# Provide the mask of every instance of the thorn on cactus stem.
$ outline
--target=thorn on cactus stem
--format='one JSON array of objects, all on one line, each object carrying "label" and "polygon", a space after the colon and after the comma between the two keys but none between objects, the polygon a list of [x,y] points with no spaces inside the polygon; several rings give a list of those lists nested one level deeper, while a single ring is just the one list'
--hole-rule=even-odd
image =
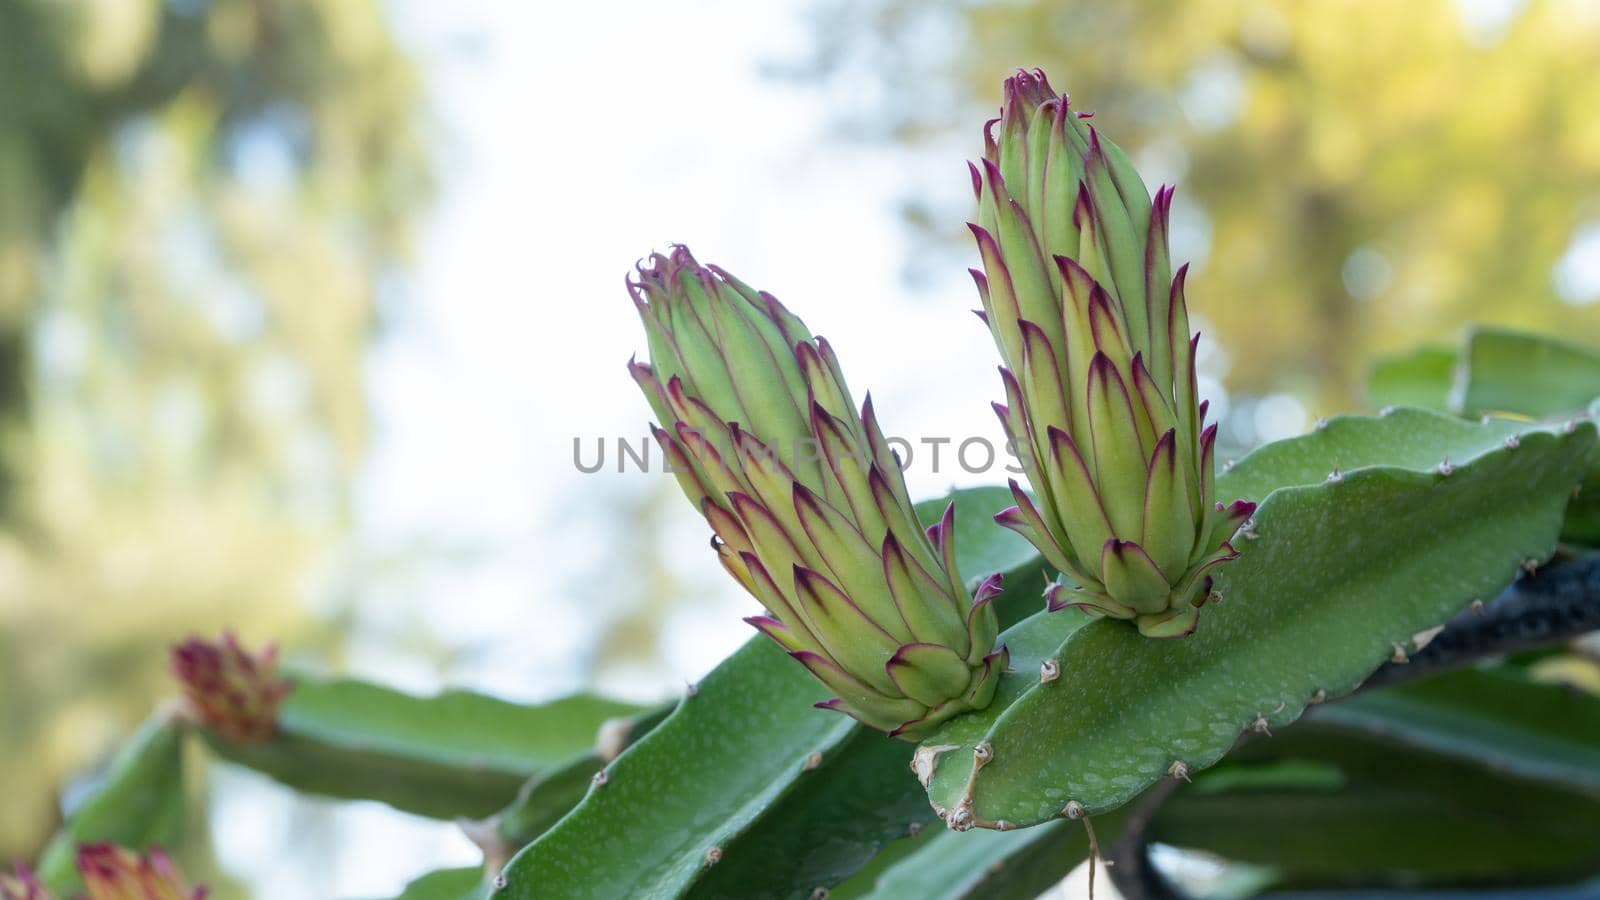
[{"label": "thorn on cactus stem", "polygon": [[1382,417],[1386,417],[1392,414],[1396,411],[1396,407],[1393,405],[1384,405],[1379,411],[1379,415]]},{"label": "thorn on cactus stem", "polygon": [[1506,449],[1511,450],[1517,449],[1520,445],[1520,437],[1514,434],[1507,437],[1504,441],[1504,445]]},{"label": "thorn on cactus stem", "polygon": [[608,771],[602,768],[593,775],[591,781],[592,785],[597,788],[603,786],[608,783],[609,779]]},{"label": "thorn on cactus stem", "polygon": [[634,720],[623,717],[615,717],[603,721],[597,732],[595,748],[597,754],[603,762],[609,762],[617,757],[626,746],[634,727]]},{"label": "thorn on cactus stem", "polygon": [[1563,434],[1570,435],[1576,432],[1577,425],[1577,419],[1573,419],[1566,422],[1563,428]]},{"label": "thorn on cactus stem", "polygon": [[1185,762],[1181,760],[1175,760],[1168,769],[1168,774],[1175,779],[1179,779],[1187,782],[1191,781],[1189,768]]},{"label": "thorn on cactus stem", "polygon": [[1486,612],[1486,605],[1482,599],[1474,598],[1469,605],[1471,612],[1475,614],[1481,615]]},{"label": "thorn on cactus stem", "polygon": [[1230,458],[1223,461],[1223,472],[1230,472],[1234,465],[1234,460]]},{"label": "thorn on cactus stem", "polygon": [[954,743],[930,746],[919,746],[913,756],[910,767],[924,788],[928,788],[935,771],[938,757],[943,753],[958,748]]},{"label": "thorn on cactus stem", "polygon": [[997,831],[1007,831],[1012,830],[1015,826],[1010,821],[1001,819],[995,822],[993,828]]},{"label": "thorn on cactus stem", "polygon": [[994,754],[992,746],[989,741],[983,741],[976,745],[973,752],[974,756],[974,769],[980,768],[992,760]]},{"label": "thorn on cactus stem", "polygon": [[1224,598],[1223,592],[1219,589],[1213,589],[1208,593],[1206,602],[1213,604],[1219,604],[1223,602]]},{"label": "thorn on cactus stem", "polygon": [[695,697],[698,692],[698,684],[694,682],[686,682],[686,699]]},{"label": "thorn on cactus stem", "polygon": [[498,892],[504,890],[508,885],[508,881],[504,873],[496,875],[492,883],[492,890]]},{"label": "thorn on cactus stem", "polygon": [[1412,643],[1417,651],[1421,651],[1439,635],[1444,629],[1445,625],[1440,625],[1432,628],[1417,632],[1412,637]]},{"label": "thorn on cactus stem", "polygon": [[809,900],[828,900],[830,893],[829,888],[822,886],[818,886],[809,894]]},{"label": "thorn on cactus stem", "polygon": [[716,865],[722,860],[723,852],[721,848],[713,846],[707,850],[704,856],[704,866],[708,868]]},{"label": "thorn on cactus stem", "polygon": [[1040,672],[1040,684],[1049,683],[1057,679],[1060,673],[1059,664],[1054,658],[1047,658],[1041,663]]},{"label": "thorn on cactus stem", "polygon": [[1343,476],[1339,468],[1335,467],[1326,479],[1326,483],[1333,484],[1339,483],[1343,481]]},{"label": "thorn on cactus stem", "polygon": [[1063,814],[1067,819],[1074,820],[1082,819],[1086,815],[1086,810],[1082,803],[1076,800],[1069,800],[1063,807]]},{"label": "thorn on cactus stem", "polygon": [[1440,475],[1446,477],[1450,476],[1454,472],[1454,467],[1446,455],[1439,465],[1437,470]]},{"label": "thorn on cactus stem", "polygon": [[1409,663],[1409,659],[1406,653],[1405,646],[1401,643],[1396,642],[1392,643],[1393,651],[1389,661],[1395,664],[1405,664]]},{"label": "thorn on cactus stem", "polygon": [[1315,420],[1314,427],[1315,430],[1321,430],[1327,427],[1328,422],[1327,419],[1323,417],[1320,417]]},{"label": "thorn on cactus stem", "polygon": [[821,752],[817,751],[812,751],[805,759],[802,767],[804,771],[811,771],[817,769],[822,764],[823,756]]},{"label": "thorn on cactus stem", "polygon": [[1264,734],[1270,737],[1271,735],[1269,724],[1264,715],[1258,713],[1250,728],[1256,733]]},{"label": "thorn on cactus stem", "polygon": [[906,831],[906,837],[914,838],[920,834],[925,826],[920,822],[913,822],[908,824]]},{"label": "thorn on cactus stem", "polygon": [[1524,559],[1521,564],[1521,568],[1526,574],[1531,576],[1537,571],[1539,564],[1537,559],[1531,557]]},{"label": "thorn on cactus stem", "polygon": [[1327,693],[1324,689],[1318,688],[1312,695],[1309,702],[1314,705],[1324,703],[1327,698]]}]

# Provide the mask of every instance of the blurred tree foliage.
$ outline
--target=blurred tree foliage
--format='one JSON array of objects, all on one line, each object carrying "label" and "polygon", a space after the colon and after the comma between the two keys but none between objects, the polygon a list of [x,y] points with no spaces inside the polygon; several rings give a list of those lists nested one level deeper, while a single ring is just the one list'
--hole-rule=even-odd
[{"label": "blurred tree foliage", "polygon": [[323,549],[345,524],[347,478],[363,454],[367,434],[360,357],[374,329],[381,289],[408,252],[414,215],[431,194],[419,73],[391,36],[376,0],[0,0],[0,557],[0,860],[29,854],[54,821],[54,793],[69,773],[101,755],[165,691],[163,645],[192,630],[276,631],[293,618]]},{"label": "blurred tree foliage", "polygon": [[[1001,80],[1017,66],[1040,66],[1134,156],[1150,181],[1178,181],[1174,258],[1196,259],[1189,298],[1232,357],[1229,385],[1245,394],[1289,389],[1321,413],[1350,407],[1369,358],[1480,320],[1600,338],[1600,311],[1557,299],[1551,272],[1581,226],[1600,216],[1600,5],[1588,0],[1532,0],[1496,3],[1444,0],[1005,0],[822,0],[813,7],[818,50],[793,73],[829,84],[849,130],[867,140],[940,144],[972,158],[980,146],[968,123],[998,103]],[[971,211],[965,173],[948,166],[914,184],[911,218],[953,238]]]}]

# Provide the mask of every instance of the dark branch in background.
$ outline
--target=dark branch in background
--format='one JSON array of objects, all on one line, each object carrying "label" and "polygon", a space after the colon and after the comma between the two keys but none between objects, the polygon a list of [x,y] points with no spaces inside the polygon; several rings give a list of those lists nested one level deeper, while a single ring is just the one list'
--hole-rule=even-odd
[{"label": "dark branch in background", "polygon": [[[1386,663],[1364,682],[1359,691],[1371,689],[1444,672],[1496,656],[1563,643],[1600,628],[1600,554],[1556,561],[1520,578],[1479,610],[1470,609],[1456,616],[1425,648],[1412,654],[1406,663]],[[1179,784],[1170,777],[1142,795],[1139,807],[1107,857],[1108,875],[1125,900],[1181,900],[1184,896],[1150,863],[1146,830]],[[1479,894],[1465,893],[1451,896],[1482,898],[1505,896],[1491,891]],[[1579,896],[1553,892],[1550,897]]]},{"label": "dark branch in background", "polygon": [[1139,806],[1126,823],[1121,837],[1108,851],[1105,861],[1109,878],[1124,900],[1180,900],[1185,896],[1168,882],[1151,862],[1146,835],[1148,828],[1166,802],[1176,791],[1180,783],[1177,778],[1166,778],[1144,793],[1137,802]]},{"label": "dark branch in background", "polygon": [[1600,628],[1600,554],[1549,564],[1531,575],[1520,578],[1480,611],[1467,610],[1454,618],[1423,650],[1413,653],[1406,664],[1388,663],[1374,673],[1362,686],[1363,690],[1439,673],[1490,657],[1562,643]]}]

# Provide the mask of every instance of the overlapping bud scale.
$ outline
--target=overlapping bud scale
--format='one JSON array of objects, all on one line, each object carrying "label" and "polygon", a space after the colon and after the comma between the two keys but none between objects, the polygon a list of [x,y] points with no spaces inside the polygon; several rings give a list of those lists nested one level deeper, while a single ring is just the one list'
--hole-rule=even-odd
[{"label": "overlapping bud scale", "polygon": [[980,214],[972,226],[984,267],[973,272],[984,305],[981,314],[1001,351],[1005,401],[994,406],[1032,484],[1032,499],[1012,480],[1017,505],[996,519],[1026,537],[1069,582],[1050,587],[1050,608],[1073,606],[1133,622],[1149,637],[1181,637],[1193,632],[1210,590],[1209,569],[1237,556],[1228,540],[1255,509],[1248,501],[1224,505],[1213,500],[1215,425],[1205,426],[1206,404],[1198,402],[1194,366],[1198,335],[1190,335],[1184,295],[1185,266],[1173,275],[1167,246],[1172,189],[1164,186],[1152,199],[1127,156],[1051,89],[1042,72],[1021,72],[1007,80],[1001,117],[986,124],[984,158],[970,169]]},{"label": "overlapping bud scale", "polygon": [[768,611],[746,620],[772,639],[838,695],[821,705],[848,713],[868,725],[911,739],[955,714],[987,705],[1008,657],[994,647],[998,628],[991,602],[1000,590],[996,575],[969,594],[955,563],[953,505],[925,532],[916,519],[900,466],[877,422],[869,396],[858,414],[832,349],[769,294],[756,291],[719,268],[700,266],[684,247],[644,262],[628,285],[648,335],[651,364],[629,363],[660,424],[653,431],[684,491],[709,521],[721,563]]}]

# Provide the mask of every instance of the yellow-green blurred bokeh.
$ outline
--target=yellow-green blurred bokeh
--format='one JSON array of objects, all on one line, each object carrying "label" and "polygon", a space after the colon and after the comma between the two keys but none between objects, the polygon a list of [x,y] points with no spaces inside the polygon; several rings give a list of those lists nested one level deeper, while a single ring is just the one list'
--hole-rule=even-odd
[{"label": "yellow-green blurred bokeh", "polygon": [[[1468,321],[1492,321],[1592,340],[1600,334],[1599,286],[1563,300],[1554,272],[1580,227],[1600,218],[1600,4],[1585,0],[1046,0],[971,3],[966,0],[831,0],[818,6],[819,51],[811,69],[849,103],[845,127],[866,138],[957,147],[971,157],[980,146],[976,122],[998,106],[1001,80],[1018,66],[1040,67],[1140,163],[1148,178],[1179,181],[1174,250],[1200,249],[1189,298],[1230,358],[1229,388],[1247,394],[1289,390],[1321,414],[1359,401],[1359,380],[1372,356],[1446,336]],[[960,170],[950,169],[942,207],[914,200],[912,211],[940,232],[956,234],[970,204]]]},{"label": "yellow-green blurred bokeh", "polygon": [[0,859],[28,858],[56,820],[57,793],[72,773],[104,756],[165,693],[164,647],[187,633],[234,627],[249,635],[293,636],[302,614],[299,602],[328,542],[346,526],[348,480],[363,456],[367,430],[360,359],[374,329],[380,281],[407,253],[414,213],[429,194],[429,170],[419,123],[421,89],[413,64],[395,45],[378,5],[368,0],[76,0],[2,0],[0,9],[0,544]]}]

